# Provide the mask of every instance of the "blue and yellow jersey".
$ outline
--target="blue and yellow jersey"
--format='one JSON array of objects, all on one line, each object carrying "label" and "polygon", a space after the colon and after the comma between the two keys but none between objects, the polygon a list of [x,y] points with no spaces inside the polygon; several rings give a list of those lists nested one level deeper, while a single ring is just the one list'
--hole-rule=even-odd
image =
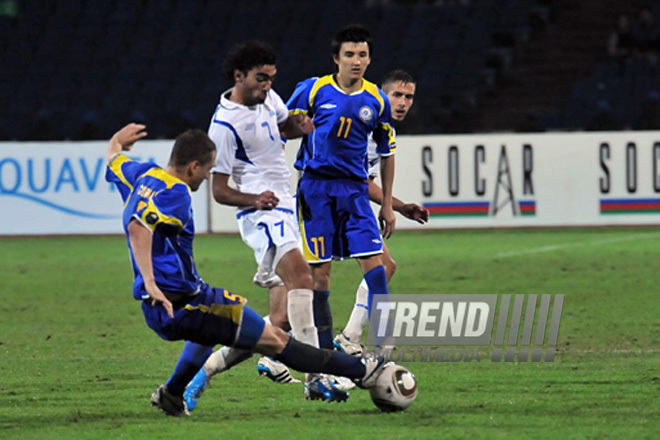
[{"label": "blue and yellow jersey", "polygon": [[362,89],[349,95],[340,89],[332,74],[318,78],[310,78],[299,83],[287,104],[290,115],[305,114],[312,118],[315,128],[303,142],[297,165],[317,175],[332,178],[367,179],[368,162],[367,157],[367,147],[370,132],[376,142],[378,154],[385,156],[393,154],[396,148],[391,122],[391,112],[388,98],[375,84],[363,79]]},{"label": "blue and yellow jersey", "polygon": [[[161,290],[182,293],[196,292],[201,284],[193,259],[192,251],[194,228],[191,191],[187,184],[168,173],[153,163],[142,163],[131,160],[121,153],[112,160],[106,171],[106,180],[116,184],[124,202],[123,217],[123,226],[127,235],[128,224],[132,221],[139,221],[153,233],[152,257],[155,280]],[[135,276],[133,290],[135,299],[143,300],[148,298],[143,279],[137,267],[129,241],[129,248]]]}]

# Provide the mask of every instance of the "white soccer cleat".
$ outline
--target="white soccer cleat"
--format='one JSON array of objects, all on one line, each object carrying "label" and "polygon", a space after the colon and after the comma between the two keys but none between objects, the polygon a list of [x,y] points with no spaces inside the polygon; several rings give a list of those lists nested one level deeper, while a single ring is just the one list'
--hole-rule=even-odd
[{"label": "white soccer cleat", "polygon": [[262,356],[258,362],[257,369],[260,375],[265,375],[274,382],[283,384],[296,383],[301,383],[301,381],[293,377],[288,367],[282,363],[274,360],[266,356]]},{"label": "white soccer cleat", "polygon": [[364,389],[372,388],[376,383],[377,379],[384,367],[388,363],[385,358],[381,356],[377,356],[373,354],[370,354],[361,359],[366,368],[365,375],[360,379],[355,380],[356,385]]},{"label": "white soccer cleat", "polygon": [[336,388],[342,391],[347,391],[355,388],[356,386],[354,382],[350,379],[346,377],[341,376],[327,375],[328,378]]},{"label": "white soccer cleat", "polygon": [[355,356],[361,356],[364,351],[364,347],[361,343],[351,342],[342,332],[334,338],[333,343],[335,349],[344,353]]}]

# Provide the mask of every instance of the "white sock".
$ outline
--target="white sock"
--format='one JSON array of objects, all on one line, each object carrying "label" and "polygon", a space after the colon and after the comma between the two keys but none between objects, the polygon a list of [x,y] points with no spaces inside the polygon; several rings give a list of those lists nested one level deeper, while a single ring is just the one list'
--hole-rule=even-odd
[{"label": "white sock", "polygon": [[[318,335],[314,320],[313,311],[313,291],[309,289],[293,289],[288,292],[288,300],[287,311],[292,334],[295,339],[301,342],[318,348],[319,344]],[[305,383],[309,383],[319,377],[318,373],[306,373],[305,378]]]},{"label": "white sock", "polygon": [[[237,349],[225,346],[211,354],[203,366],[203,368],[208,377],[215,375],[227,370],[240,363],[252,357],[254,353],[247,350]],[[268,324],[272,325],[268,314],[263,318]]]},{"label": "white sock", "polygon": [[343,332],[346,337],[352,342],[358,343],[361,342],[362,333],[368,322],[368,287],[366,281],[363,279],[358,288],[356,294],[356,301],[346,326]]},{"label": "white sock", "polygon": [[225,346],[216,351],[208,358],[203,367],[204,370],[207,375],[207,378],[227,370],[240,363],[252,357],[253,353],[248,350],[238,349]]},{"label": "white sock", "polygon": [[294,338],[301,342],[312,346],[318,348],[319,344],[318,336],[313,314],[313,291],[309,289],[293,289],[288,292],[288,302],[287,309],[289,321]]}]

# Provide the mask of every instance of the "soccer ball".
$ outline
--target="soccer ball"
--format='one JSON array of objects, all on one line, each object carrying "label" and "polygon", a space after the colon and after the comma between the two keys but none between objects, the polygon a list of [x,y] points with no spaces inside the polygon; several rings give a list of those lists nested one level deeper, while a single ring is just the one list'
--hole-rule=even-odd
[{"label": "soccer ball", "polygon": [[370,389],[370,396],[375,405],[383,412],[393,412],[402,411],[409,407],[415,401],[417,394],[417,383],[414,375],[407,369],[390,361],[383,369],[376,381],[375,386]]}]

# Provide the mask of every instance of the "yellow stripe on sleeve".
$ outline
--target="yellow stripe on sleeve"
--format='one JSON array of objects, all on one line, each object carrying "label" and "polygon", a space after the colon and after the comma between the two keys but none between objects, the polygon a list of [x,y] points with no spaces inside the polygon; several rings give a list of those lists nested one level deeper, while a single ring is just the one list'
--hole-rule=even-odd
[{"label": "yellow stripe on sleeve", "polygon": [[[184,225],[178,218],[170,216],[166,216],[162,214],[154,204],[152,199],[149,199],[146,204],[146,206],[142,213],[137,212],[140,216],[140,219],[146,224],[154,231],[159,224],[163,223],[176,226],[180,229],[184,229]],[[157,214],[157,218],[154,222],[153,214]],[[140,203],[144,203],[141,200]]]},{"label": "yellow stripe on sleeve", "polygon": [[387,134],[388,138],[388,144],[390,147],[390,153],[394,153],[396,150],[396,142],[394,130],[390,124],[385,123],[384,125],[383,123],[383,128]]},{"label": "yellow stripe on sleeve", "polygon": [[314,84],[310,92],[309,97],[309,107],[313,109],[313,104],[315,96],[319,90],[321,88],[326,85],[330,85],[334,83],[333,75],[327,75],[318,79]]},{"label": "yellow stripe on sleeve", "polygon": [[109,164],[110,169],[132,192],[133,187],[128,181],[124,175],[121,167],[124,163],[132,161],[132,160],[123,154],[118,154],[113,158]]}]

